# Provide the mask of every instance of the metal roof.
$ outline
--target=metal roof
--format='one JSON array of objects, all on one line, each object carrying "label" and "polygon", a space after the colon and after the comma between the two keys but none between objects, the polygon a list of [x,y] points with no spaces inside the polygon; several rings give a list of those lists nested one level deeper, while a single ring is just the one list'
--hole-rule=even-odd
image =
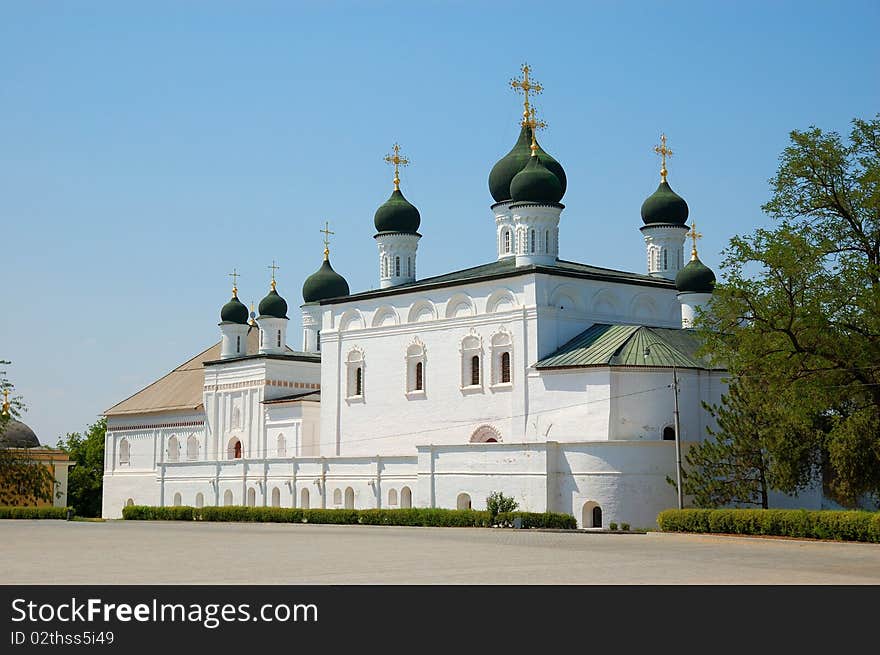
[{"label": "metal roof", "polygon": [[539,369],[604,366],[691,368],[711,370],[724,370],[719,366],[715,365],[706,358],[697,354],[701,344],[694,330],[662,328],[634,325],[595,324],[534,365]]}]

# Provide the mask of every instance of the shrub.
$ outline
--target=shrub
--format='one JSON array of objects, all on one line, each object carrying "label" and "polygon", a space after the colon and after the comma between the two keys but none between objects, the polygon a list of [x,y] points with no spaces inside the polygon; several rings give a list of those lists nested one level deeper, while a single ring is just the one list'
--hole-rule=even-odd
[{"label": "shrub", "polygon": [[443,509],[439,508],[373,509],[356,510],[342,509],[314,509],[230,506],[193,508],[189,507],[164,507],[131,506],[123,508],[123,518],[127,520],[196,520],[218,522],[258,522],[379,525],[457,527],[490,527],[497,525],[510,528],[518,517],[523,528],[576,529],[576,521],[572,515],[548,512],[544,513],[510,512],[501,513],[493,519],[488,511]]},{"label": "shrub", "polygon": [[71,518],[74,514],[73,508],[61,507],[44,506],[38,507],[15,506],[0,506],[0,519],[66,519],[68,509],[71,509]]},{"label": "shrub", "polygon": [[661,530],[667,532],[713,533],[780,536],[868,542],[880,543],[880,512],[851,511],[754,509],[687,509],[683,510],[665,510],[658,515],[658,525]]},{"label": "shrub", "polygon": [[630,529],[630,524],[628,523],[622,523],[621,526],[621,530],[625,531],[629,531]]},{"label": "shrub", "polygon": [[615,522],[610,522],[609,525],[609,529],[613,531],[616,531],[618,527],[617,523]]},{"label": "shrub", "polygon": [[518,503],[511,497],[505,496],[501,491],[492,491],[486,500],[486,506],[490,516],[494,518],[503,513],[510,513],[516,511],[518,507]]}]

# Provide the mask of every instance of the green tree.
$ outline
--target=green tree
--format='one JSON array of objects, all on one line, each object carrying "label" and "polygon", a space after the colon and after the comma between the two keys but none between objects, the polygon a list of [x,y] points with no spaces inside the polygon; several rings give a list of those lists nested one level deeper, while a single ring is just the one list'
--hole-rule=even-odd
[{"label": "green tree", "polygon": [[747,379],[764,386],[763,397],[747,408],[727,408],[748,418],[747,412],[780,418],[787,429],[767,444],[775,461],[787,462],[793,478],[781,487],[799,488],[818,478],[815,467],[799,465],[805,447],[813,450],[812,461],[821,461],[828,493],[846,505],[856,505],[864,495],[880,496],[880,113],[872,120],[853,119],[849,140],[815,127],[792,132],[771,184],[772,196],[762,209],[778,221],[775,227],[732,238],[723,259],[724,283],[717,286],[710,309],[697,320],[708,351],[723,360],[734,380]]},{"label": "green tree", "polygon": [[[25,449],[4,447],[3,434],[11,421],[19,416],[25,407],[20,397],[12,396],[8,402],[3,404],[3,409],[0,413],[0,505],[33,505],[39,502],[52,502],[55,489],[54,479],[48,467],[31,458]],[[0,393],[11,392],[12,388],[5,371],[0,371]],[[8,365],[10,361],[0,360],[0,366]]]},{"label": "green tree", "polygon": [[101,515],[106,425],[106,418],[101,418],[87,428],[84,434],[78,432],[68,433],[64,439],[59,440],[57,447],[63,449],[76,464],[69,472],[68,487],[68,504],[74,507],[78,516],[96,517]]},{"label": "green tree", "polygon": [[500,491],[492,491],[486,499],[486,506],[493,520],[498,514],[506,512],[513,512],[518,508],[518,504],[514,498],[506,496]]}]

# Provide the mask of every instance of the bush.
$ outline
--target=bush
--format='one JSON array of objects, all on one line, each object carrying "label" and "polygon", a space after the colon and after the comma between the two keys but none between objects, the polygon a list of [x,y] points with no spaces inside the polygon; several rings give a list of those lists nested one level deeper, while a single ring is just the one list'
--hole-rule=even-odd
[{"label": "bush", "polygon": [[670,532],[711,533],[780,536],[880,543],[880,512],[855,511],[748,509],[688,509],[684,510],[665,510],[658,515],[658,525],[661,531]]},{"label": "bush", "polygon": [[630,529],[630,524],[626,523],[622,523],[621,526],[621,530],[625,531],[629,531]]},{"label": "bush", "polygon": [[123,509],[123,518],[127,520],[195,520],[219,522],[258,522],[383,525],[434,527],[511,527],[515,519],[519,517],[523,528],[576,529],[576,520],[570,515],[550,512],[544,513],[512,512],[501,513],[493,519],[488,511],[443,509],[436,508],[380,509],[351,510],[347,509],[315,509],[229,506],[196,508],[190,507],[164,507],[130,506]]},{"label": "bush", "polygon": [[615,531],[618,529],[618,526],[616,522],[610,522],[609,525],[610,530]]},{"label": "bush", "polygon": [[58,519],[62,520],[67,518],[67,510],[71,509],[71,518],[74,514],[73,508],[61,507],[44,506],[38,507],[0,506],[0,519]]},{"label": "bush", "polygon": [[494,518],[503,513],[510,513],[516,511],[518,507],[518,503],[511,497],[505,496],[501,491],[492,491],[486,500],[486,507],[490,515]]}]

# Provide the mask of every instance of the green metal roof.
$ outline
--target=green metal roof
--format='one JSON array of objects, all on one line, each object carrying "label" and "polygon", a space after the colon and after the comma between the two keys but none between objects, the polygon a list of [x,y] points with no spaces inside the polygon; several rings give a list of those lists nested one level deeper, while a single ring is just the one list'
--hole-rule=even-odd
[{"label": "green metal roof", "polygon": [[635,325],[595,324],[534,365],[539,369],[602,366],[668,367],[724,370],[719,366],[713,365],[707,358],[698,356],[697,352],[701,344],[694,330],[650,327]]},{"label": "green metal roof", "polygon": [[478,266],[420,280],[414,282],[395,285],[384,289],[366,291],[343,297],[319,301],[321,305],[345,303],[357,300],[411,292],[417,290],[423,290],[460,285],[486,280],[537,273],[621,283],[626,283],[663,288],[674,288],[674,283],[669,280],[642,274],[621,271],[561,260],[551,264],[534,264],[517,267],[515,263],[515,257],[510,257]]}]

